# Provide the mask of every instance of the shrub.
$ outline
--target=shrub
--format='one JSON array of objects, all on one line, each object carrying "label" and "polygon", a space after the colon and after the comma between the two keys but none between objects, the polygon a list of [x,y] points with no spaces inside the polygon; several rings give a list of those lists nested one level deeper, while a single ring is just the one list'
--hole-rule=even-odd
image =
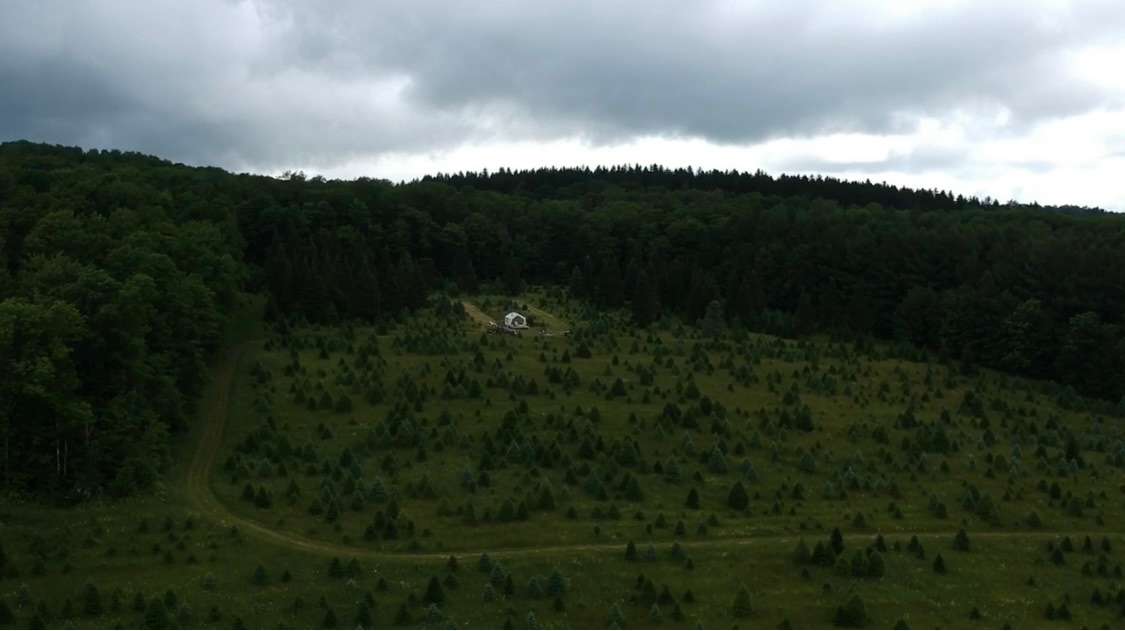
[{"label": "shrub", "polygon": [[685,506],[690,509],[700,509],[700,504],[699,495],[696,488],[690,489],[685,502]]},{"label": "shrub", "polygon": [[625,619],[624,614],[619,604],[615,603],[610,609],[607,624],[607,628],[612,629],[623,629],[625,626]]},{"label": "shrub", "polygon": [[83,612],[87,615],[95,616],[102,614],[102,606],[99,592],[96,586],[91,583],[87,583],[84,588],[83,595]]},{"label": "shrub", "polygon": [[812,556],[810,551],[804,539],[803,538],[799,540],[794,552],[794,561],[799,565],[805,565],[811,562]]},{"label": "shrub", "polygon": [[938,574],[945,574],[947,570],[945,563],[940,553],[935,556],[933,563],[933,571]]},{"label": "shrub", "polygon": [[567,581],[556,567],[552,571],[547,580],[547,593],[556,596],[564,594],[567,590]]},{"label": "shrub", "polygon": [[431,577],[426,590],[424,598],[424,602],[428,604],[442,604],[446,598],[440,581],[435,577]]},{"label": "shrub", "polygon": [[869,555],[867,561],[867,576],[874,578],[882,578],[885,574],[885,561],[882,555],[877,551],[872,551]]},{"label": "shrub", "polygon": [[858,595],[853,595],[851,599],[845,604],[837,608],[835,615],[834,622],[836,626],[844,628],[862,628],[867,622],[867,615],[864,603]]},{"label": "shrub", "polygon": [[844,542],[842,534],[838,527],[833,529],[830,539],[830,543],[833,550],[838,556],[844,549]]},{"label": "shrub", "polygon": [[1063,565],[1065,562],[1065,556],[1061,548],[1054,548],[1051,557],[1052,562],[1057,565]]},{"label": "shrub", "polygon": [[960,528],[953,541],[953,546],[955,550],[964,551],[969,551],[970,547],[970,542],[967,534],[964,528]]},{"label": "shrub", "polygon": [[150,629],[166,629],[169,625],[169,620],[166,608],[162,600],[158,598],[153,598],[149,603],[145,611],[144,618],[146,627]]},{"label": "shrub", "polygon": [[370,608],[366,602],[360,601],[358,604],[355,619],[355,628],[364,629],[370,629],[374,627],[374,621],[371,613]]},{"label": "shrub", "polygon": [[749,504],[749,498],[745,489],[741,482],[735,482],[728,495],[728,504],[732,509],[740,511],[745,510]]},{"label": "shrub", "polygon": [[745,586],[741,586],[736,595],[733,603],[732,612],[735,617],[741,618],[749,616],[752,612],[752,606],[750,593]]}]

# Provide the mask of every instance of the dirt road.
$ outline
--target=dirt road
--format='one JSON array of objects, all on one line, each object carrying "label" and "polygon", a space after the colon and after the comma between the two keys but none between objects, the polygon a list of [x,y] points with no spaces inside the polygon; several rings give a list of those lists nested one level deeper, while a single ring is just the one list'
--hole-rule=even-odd
[{"label": "dirt road", "polygon": [[473,320],[484,326],[487,326],[494,320],[482,311],[474,304],[466,301],[462,301],[462,305],[467,315]]}]

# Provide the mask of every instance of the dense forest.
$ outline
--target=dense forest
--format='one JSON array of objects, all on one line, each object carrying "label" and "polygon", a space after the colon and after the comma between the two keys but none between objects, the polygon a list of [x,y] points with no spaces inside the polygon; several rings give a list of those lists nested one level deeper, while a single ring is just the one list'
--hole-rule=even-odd
[{"label": "dense forest", "polygon": [[557,285],[598,308],[628,310],[637,326],[679,320],[693,323],[720,308],[730,324],[785,335],[821,334],[894,340],[970,367],[980,365],[1064,384],[1060,397],[1080,393],[1125,407],[1125,217],[1086,208],[1029,206],[836,179],[631,167],[608,169],[549,169],[438,176],[400,185],[378,180],[332,181],[295,174],[280,179],[178,165],[149,156],[16,142],[0,145],[0,456],[4,488],[73,498],[102,493],[123,495],[153,484],[167,458],[169,433],[184,428],[206,377],[206,360],[243,291],[265,293],[271,318],[328,322],[390,318],[422,305],[431,291],[473,292],[488,284],[516,294],[529,284]]}]

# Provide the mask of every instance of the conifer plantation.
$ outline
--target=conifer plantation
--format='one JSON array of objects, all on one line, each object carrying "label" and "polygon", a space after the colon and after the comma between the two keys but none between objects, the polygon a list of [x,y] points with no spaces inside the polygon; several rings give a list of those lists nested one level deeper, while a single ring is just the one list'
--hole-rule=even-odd
[{"label": "conifer plantation", "polygon": [[0,628],[737,628],[1120,627],[1125,613],[1125,218],[1092,207],[1028,205],[832,178],[631,166],[444,174],[406,182],[234,174],[136,154],[9,141],[0,151]]}]

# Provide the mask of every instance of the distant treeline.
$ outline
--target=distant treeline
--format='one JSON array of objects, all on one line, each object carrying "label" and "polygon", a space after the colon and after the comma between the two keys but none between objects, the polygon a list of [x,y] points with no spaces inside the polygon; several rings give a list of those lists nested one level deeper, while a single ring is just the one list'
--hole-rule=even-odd
[{"label": "distant treeline", "polygon": [[[750,172],[693,169],[689,167],[672,169],[660,165],[615,167],[543,168],[528,170],[501,169],[491,173],[487,171],[427,176],[422,181],[442,182],[457,187],[533,196],[563,198],[594,194],[610,186],[630,190],[661,188],[672,190],[697,189],[741,194],[758,193],[762,195],[829,199],[845,206],[876,204],[891,208],[915,210],[960,210],[970,208],[999,207],[1001,203],[990,198],[967,197],[940,190],[913,189],[881,183],[850,181],[826,176],[788,175],[772,176],[762,171]],[[1070,205],[1058,206],[1022,205],[1011,201],[1007,205],[1080,215],[1105,213],[1101,208]]]},{"label": "distant treeline", "polygon": [[298,175],[280,179],[188,167],[134,153],[88,151],[20,142],[0,145],[0,422],[3,477],[7,488],[127,493],[153,481],[165,458],[167,431],[184,425],[204,378],[204,362],[241,290],[266,292],[271,316],[322,322],[390,317],[421,305],[432,290],[475,291],[485,283],[516,293],[529,283],[563,285],[576,297],[606,308],[629,309],[640,326],[671,316],[694,322],[717,300],[729,321],[781,334],[829,333],[850,337],[896,338],[961,361],[1069,384],[1081,393],[1117,401],[1125,391],[1125,217],[1077,207],[1040,208],[888,186],[817,178],[633,167],[606,169],[549,169],[440,176],[400,185],[378,180],[330,181]]}]

